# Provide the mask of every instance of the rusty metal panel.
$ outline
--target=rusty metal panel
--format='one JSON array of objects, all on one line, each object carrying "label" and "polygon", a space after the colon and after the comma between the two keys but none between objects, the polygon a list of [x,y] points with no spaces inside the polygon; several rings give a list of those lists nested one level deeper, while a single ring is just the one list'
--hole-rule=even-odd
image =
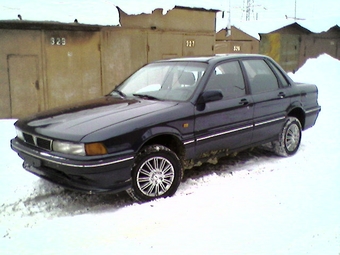
[{"label": "rusty metal panel", "polygon": [[[41,110],[45,109],[45,104],[43,96],[44,88],[43,82],[42,67],[41,33],[40,31],[13,30],[4,29],[0,29],[0,118],[16,118],[28,114],[34,110],[32,109]],[[22,97],[21,93],[35,87],[36,81],[32,76],[37,77],[39,88],[38,94],[36,95],[37,91],[34,90],[32,99],[29,94],[26,98],[31,98],[32,101],[37,95],[39,103],[35,102],[26,102],[30,107],[23,105]],[[20,104],[23,108],[19,109]],[[10,109],[12,105],[14,108]]]},{"label": "rusty metal panel", "polygon": [[100,42],[100,32],[78,31],[69,31],[58,30],[54,31],[44,31],[44,43],[46,66],[46,71],[47,96],[48,108],[51,108],[66,104],[94,98],[102,95],[101,79]]},{"label": "rusty metal panel", "polygon": [[183,35],[183,56],[207,56],[214,55],[215,39],[215,34],[196,34],[192,33],[192,34],[187,33]]},{"label": "rusty metal panel", "polygon": [[217,41],[215,45],[215,54],[237,53],[254,54],[258,54],[259,52],[259,42],[253,41]]},{"label": "rusty metal panel", "polygon": [[193,56],[202,56],[213,55],[214,51],[215,35],[213,34],[184,33],[168,31],[169,32],[158,31],[148,32],[148,63],[156,60],[172,58],[180,57]]},{"label": "rusty metal panel", "polygon": [[214,51],[215,33],[207,34],[191,33],[187,33],[171,31],[122,28],[121,27],[106,28],[102,30],[102,59],[103,89],[106,94],[121,82],[129,75],[136,70],[147,63],[162,59],[175,58],[175,57],[192,56],[213,55]]},{"label": "rusty metal panel", "polygon": [[232,52],[231,47],[231,42],[229,41],[217,41],[215,44],[215,54],[223,54],[230,53]]},{"label": "rusty metal panel", "polygon": [[137,29],[126,29],[119,27],[115,28],[106,28],[102,30],[102,62],[103,84],[103,88],[104,94],[108,93],[128,76],[139,68],[147,63],[147,35],[145,31]]},{"label": "rusty metal panel", "polygon": [[279,63],[282,67],[285,70],[289,72],[293,71],[298,69],[299,54],[300,48],[300,36],[296,35],[284,34],[285,35],[281,35],[281,55]]},{"label": "rusty metal panel", "polygon": [[40,88],[38,66],[38,57],[33,55],[9,55],[7,59],[9,70],[10,95],[11,103],[11,116],[14,116],[18,118],[21,117],[38,112],[41,110]]},{"label": "rusty metal panel", "polygon": [[[8,59],[8,55],[23,56],[36,56],[33,58],[21,58],[25,66],[36,67],[33,71],[27,68],[32,77],[23,72],[28,78],[29,84],[34,84],[36,91],[25,91],[32,96],[31,101],[36,101],[37,105],[30,106],[33,112],[49,109],[58,106],[93,98],[107,93],[134,71],[149,62],[160,59],[188,56],[214,55],[215,41],[215,18],[216,10],[210,10],[177,7],[165,15],[158,13],[158,17],[148,16],[140,29],[136,23],[133,28],[119,27],[82,26],[54,23],[35,22],[19,23],[11,29],[12,21],[0,31],[0,118],[15,117],[17,113],[21,115],[20,105],[15,100],[22,97],[17,88],[24,78],[14,79],[17,75],[19,65],[17,59]],[[137,15],[139,19],[144,19],[144,15]],[[127,27],[134,23],[129,20]],[[133,15],[127,19],[137,18]],[[11,93],[18,96],[11,97]],[[31,81],[36,78],[37,82]]]},{"label": "rusty metal panel", "polygon": [[289,72],[292,71],[297,70],[298,66],[299,59],[300,45],[301,40],[299,35],[291,34],[287,34],[272,33],[266,34],[261,35],[260,48],[260,53],[267,55],[273,58],[277,62],[281,65],[284,70]]},{"label": "rusty metal panel", "polygon": [[181,57],[182,55],[182,42],[183,38],[182,34],[178,33],[170,32],[148,32],[148,62],[150,62],[162,59]]},{"label": "rusty metal panel", "polygon": [[225,29],[220,30],[216,35],[215,54],[235,53],[240,53],[255,54],[259,53],[259,40],[249,35],[231,25],[230,33]]},{"label": "rusty metal panel", "polygon": [[281,51],[281,35],[278,33],[274,33],[272,34],[263,34],[261,35],[260,48],[260,54],[263,54],[269,56],[275,60],[276,62],[280,63]]}]

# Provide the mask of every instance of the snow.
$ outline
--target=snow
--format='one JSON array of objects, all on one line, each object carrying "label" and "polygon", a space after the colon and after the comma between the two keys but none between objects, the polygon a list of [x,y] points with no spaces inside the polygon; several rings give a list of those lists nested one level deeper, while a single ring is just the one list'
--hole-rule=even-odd
[{"label": "snow", "polygon": [[[309,30],[314,33],[319,33],[328,31],[331,28],[337,25],[340,26],[339,17],[325,17],[323,18],[318,18],[306,20],[299,20],[297,21],[285,19],[279,19],[274,22],[268,22],[268,20],[250,21],[233,21],[231,25],[236,27],[251,36],[259,40],[260,40],[260,34],[264,34],[269,33],[284,27],[292,25],[293,23],[297,23],[304,28]],[[227,24],[226,20],[221,19],[217,19],[216,30],[219,31],[226,28]]]},{"label": "snow", "polygon": [[87,195],[65,190],[36,177],[21,168],[22,160],[10,149],[9,140],[16,135],[13,126],[14,120],[0,120],[0,157],[1,161],[0,174],[0,254],[253,254],[269,255],[276,254],[312,254],[335,255],[340,253],[340,167],[338,142],[340,141],[339,126],[340,107],[338,103],[340,72],[340,62],[327,55],[322,55],[315,59],[308,60],[304,66],[294,74],[289,74],[295,81],[316,83],[319,89],[319,103],[323,107],[315,127],[303,132],[301,147],[295,156],[287,158],[278,157],[268,152],[257,150],[244,152],[235,157],[221,159],[217,165],[205,165],[187,172],[177,192],[173,197],[140,204],[133,201],[124,193],[113,195]]}]

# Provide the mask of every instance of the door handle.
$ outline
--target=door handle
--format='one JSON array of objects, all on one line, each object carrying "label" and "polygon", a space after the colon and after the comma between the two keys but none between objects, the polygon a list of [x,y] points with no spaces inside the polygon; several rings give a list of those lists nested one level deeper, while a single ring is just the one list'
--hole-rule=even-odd
[{"label": "door handle", "polygon": [[248,105],[249,104],[248,100],[244,98],[245,99],[241,99],[239,103],[241,105]]},{"label": "door handle", "polygon": [[278,95],[279,99],[280,97],[281,99],[286,97],[285,93],[284,92],[280,92]]}]

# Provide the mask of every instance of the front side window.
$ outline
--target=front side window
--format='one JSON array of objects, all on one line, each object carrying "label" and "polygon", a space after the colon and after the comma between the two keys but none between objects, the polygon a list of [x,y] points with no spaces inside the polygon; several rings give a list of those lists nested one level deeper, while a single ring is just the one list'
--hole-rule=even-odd
[{"label": "front side window", "polygon": [[204,74],[207,64],[203,63],[187,62],[166,62],[162,63],[156,63],[150,64],[140,69],[121,84],[116,90],[118,90],[126,96],[148,97],[161,100],[187,101],[190,98],[195,90],[200,79]]},{"label": "front side window", "polygon": [[211,76],[206,86],[205,90],[212,90],[216,89],[221,91],[223,95],[223,98],[227,99],[236,98],[243,96],[246,94],[244,81],[241,69],[238,61],[231,62],[227,62],[217,66]]},{"label": "front side window", "polygon": [[255,59],[257,60],[244,60],[243,62],[249,81],[252,94],[256,94],[277,90],[279,87],[279,85],[276,77],[270,68],[264,60],[259,60]]}]

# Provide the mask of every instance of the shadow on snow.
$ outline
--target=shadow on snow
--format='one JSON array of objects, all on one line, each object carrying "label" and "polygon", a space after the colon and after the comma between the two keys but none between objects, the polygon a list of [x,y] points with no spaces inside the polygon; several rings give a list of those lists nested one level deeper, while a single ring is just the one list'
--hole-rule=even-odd
[{"label": "shadow on snow", "polygon": [[[0,213],[3,217],[17,215],[22,217],[41,216],[44,218],[50,218],[70,216],[95,213],[116,211],[126,206],[132,205],[134,202],[125,191],[117,194],[94,194],[90,195],[64,189],[43,179],[39,179],[28,196],[17,201],[7,204],[0,205]],[[213,173],[219,175],[233,174],[234,171],[239,171],[237,166],[243,166],[248,163],[251,165],[253,160],[267,160],[270,158],[276,157],[270,152],[259,149],[242,151],[237,156],[221,158],[218,163],[214,165],[210,164],[204,164],[198,167],[193,168],[184,172],[182,183],[184,183],[190,179],[195,180]],[[255,168],[253,166],[249,168]]]}]

